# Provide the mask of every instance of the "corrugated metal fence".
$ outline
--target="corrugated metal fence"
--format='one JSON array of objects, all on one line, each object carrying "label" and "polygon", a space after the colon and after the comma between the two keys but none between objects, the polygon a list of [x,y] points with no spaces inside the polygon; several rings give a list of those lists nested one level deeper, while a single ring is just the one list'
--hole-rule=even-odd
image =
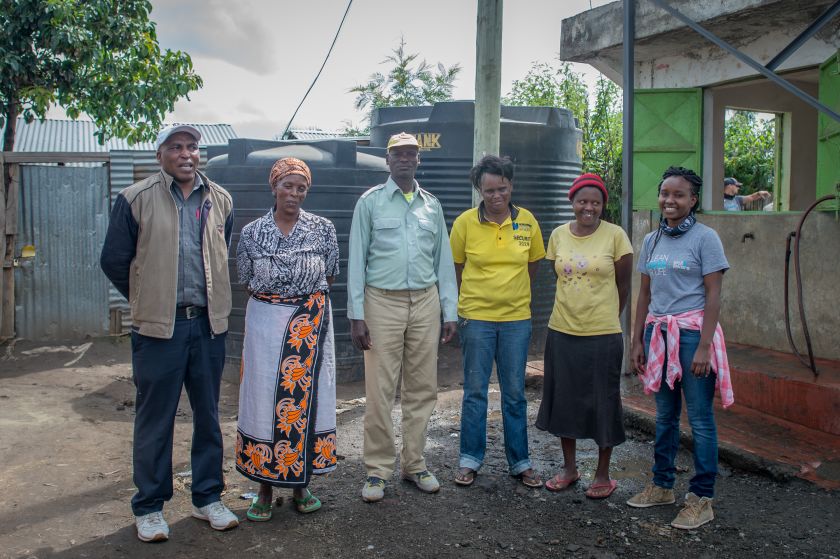
[{"label": "corrugated metal fence", "polygon": [[25,245],[35,245],[37,257],[21,265],[16,283],[16,335],[29,339],[60,339],[107,334],[109,327],[108,282],[99,267],[98,257],[107,229],[109,208],[108,169],[100,164],[94,167],[42,165],[22,165],[20,169],[19,216],[17,240],[18,250]]}]

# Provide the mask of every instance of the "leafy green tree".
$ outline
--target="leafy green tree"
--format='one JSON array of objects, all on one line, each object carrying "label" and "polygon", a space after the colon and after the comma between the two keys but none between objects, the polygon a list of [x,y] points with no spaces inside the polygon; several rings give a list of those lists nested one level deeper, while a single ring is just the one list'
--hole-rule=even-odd
[{"label": "leafy green tree", "polygon": [[619,223],[621,216],[623,129],[623,118],[621,98],[621,89],[613,82],[600,75],[596,83],[594,105],[591,109],[587,132],[588,136],[584,148],[583,167],[585,171],[599,174],[604,180],[609,193],[609,198],[606,210],[608,219],[614,223]]},{"label": "leafy green tree", "polygon": [[154,23],[148,20],[152,5],[146,0],[0,0],[0,125],[6,124],[3,149],[13,151],[17,118],[20,114],[28,123],[35,118],[44,118],[50,106],[60,105],[71,119],[87,114],[97,126],[99,141],[115,136],[134,142],[151,139],[160,127],[166,114],[174,109],[174,101],[203,86],[201,78],[194,73],[190,56],[180,51],[159,50]]},{"label": "leafy green tree", "polygon": [[581,127],[585,126],[589,119],[589,93],[581,75],[573,71],[569,63],[562,63],[556,68],[549,64],[537,62],[533,64],[524,78],[513,82],[510,94],[502,99],[504,104],[518,106],[533,106],[560,107],[570,109]]},{"label": "leafy green tree", "polygon": [[569,63],[562,62],[556,67],[547,63],[534,63],[524,78],[513,82],[511,92],[503,101],[509,105],[562,107],[571,110],[582,132],[582,171],[596,173],[603,177],[610,195],[606,211],[608,221],[619,222],[621,213],[622,113],[620,99],[621,89],[601,75],[596,83],[594,95],[594,104],[590,106],[590,94],[581,74],[574,72]]},{"label": "leafy green tree", "polygon": [[734,177],[743,183],[742,194],[748,194],[760,190],[773,192],[775,180],[776,136],[774,119],[759,118],[757,112],[737,110],[726,110],[724,145],[724,165],[726,177]]},{"label": "leafy green tree", "polygon": [[367,83],[356,85],[348,91],[356,94],[355,107],[360,110],[368,109],[368,114],[365,120],[369,123],[373,110],[380,107],[430,105],[436,102],[451,100],[455,81],[462,68],[459,64],[447,67],[440,63],[433,67],[424,60],[418,61],[419,53],[406,54],[406,42],[401,38],[399,46],[381,63],[393,65],[386,75],[378,71],[370,76]]}]

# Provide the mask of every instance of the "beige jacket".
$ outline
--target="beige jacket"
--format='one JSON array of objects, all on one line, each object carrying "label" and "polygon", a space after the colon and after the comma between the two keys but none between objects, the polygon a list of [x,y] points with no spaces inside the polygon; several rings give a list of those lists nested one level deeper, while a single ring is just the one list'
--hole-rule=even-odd
[{"label": "beige jacket", "polygon": [[[102,270],[130,302],[134,329],[143,335],[159,338],[172,338],[174,328],[177,294],[179,222],[177,207],[169,186],[174,179],[162,171],[123,190],[115,201],[101,259]],[[205,186],[202,197],[202,247],[207,290],[208,312],[211,329],[214,334],[226,333],[231,309],[231,292],[228,264],[228,249],[232,227],[232,198],[228,192],[201,174]]]}]

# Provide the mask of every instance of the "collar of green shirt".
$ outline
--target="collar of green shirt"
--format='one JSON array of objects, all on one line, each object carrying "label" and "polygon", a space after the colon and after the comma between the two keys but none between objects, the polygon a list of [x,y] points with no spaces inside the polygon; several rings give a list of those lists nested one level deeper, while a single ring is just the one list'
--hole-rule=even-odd
[{"label": "collar of green shirt", "polygon": [[[480,223],[485,223],[490,221],[485,217],[484,207],[484,203],[485,202],[481,201],[478,207],[478,218]],[[518,217],[520,211],[518,207],[511,203],[509,205],[510,211],[510,215],[511,221],[515,221]]]},{"label": "collar of green shirt", "polygon": [[[398,192],[402,195],[403,193],[401,189],[393,179],[389,176],[385,184],[385,190],[389,197],[391,197]],[[413,180],[414,188],[413,192],[417,195],[425,197],[425,193],[423,191],[416,180]]]}]

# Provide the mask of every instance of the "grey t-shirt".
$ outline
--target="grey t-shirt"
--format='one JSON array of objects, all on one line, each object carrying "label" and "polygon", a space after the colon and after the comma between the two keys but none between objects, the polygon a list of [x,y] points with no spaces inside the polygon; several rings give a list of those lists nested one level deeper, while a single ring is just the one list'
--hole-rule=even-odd
[{"label": "grey t-shirt", "polygon": [[650,277],[651,297],[649,312],[658,316],[679,314],[689,311],[703,309],[705,305],[705,290],[703,276],[730,268],[719,237],[714,230],[698,222],[685,234],[676,238],[665,235],[661,235],[654,249],[655,231],[645,236],[637,267],[638,271]]}]

